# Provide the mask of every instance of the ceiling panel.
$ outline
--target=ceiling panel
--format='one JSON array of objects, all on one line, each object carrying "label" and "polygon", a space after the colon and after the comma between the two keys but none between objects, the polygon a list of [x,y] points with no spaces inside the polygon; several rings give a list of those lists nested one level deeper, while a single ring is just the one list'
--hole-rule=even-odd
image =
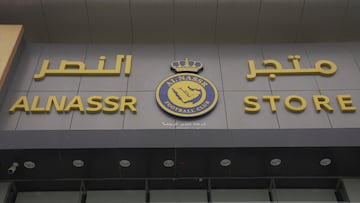
[{"label": "ceiling panel", "polygon": [[3,24],[16,24],[21,19],[22,9],[22,0],[1,0],[0,3],[0,23]]},{"label": "ceiling panel", "polygon": [[293,42],[319,42],[360,41],[360,0],[220,0],[93,0],[0,0],[0,24],[23,24],[25,28],[25,40],[33,42],[99,43],[215,43],[270,43]]},{"label": "ceiling panel", "polygon": [[258,17],[258,13],[260,6],[260,0],[218,0],[217,22],[216,29],[216,41],[221,43],[236,42],[255,42],[256,34],[256,30]]},{"label": "ceiling panel", "polygon": [[174,8],[173,1],[165,0],[154,0],[150,1],[146,0],[131,0],[132,17],[134,36],[134,42],[137,43],[149,42],[154,41],[158,42],[171,43],[173,42],[173,10]]},{"label": "ceiling panel", "polygon": [[129,0],[106,0],[108,1],[100,0],[87,0],[87,7],[88,11],[89,21],[91,40],[94,43],[132,43],[131,23],[130,12],[129,8],[130,8]]},{"label": "ceiling panel", "polygon": [[175,8],[174,12],[175,17],[174,22],[174,32],[175,42],[180,43],[211,43],[215,42],[215,28],[216,16],[217,0],[175,0]]},{"label": "ceiling panel", "polygon": [[88,23],[87,10],[85,0],[42,0],[43,10],[48,28],[51,42],[75,42],[79,43],[90,42],[89,24]]},{"label": "ceiling panel", "polygon": [[298,41],[303,42],[313,42],[332,41],[336,41],[346,9],[348,1],[346,0],[305,0],[304,10],[302,22],[299,26],[300,26],[300,31],[298,37]]},{"label": "ceiling panel", "polygon": [[339,39],[347,41],[358,40],[360,35],[360,1],[358,0],[349,0],[348,8],[345,16],[344,19],[342,27],[340,29]]},{"label": "ceiling panel", "polygon": [[25,35],[25,39],[28,41],[36,41],[47,42],[49,41],[49,37],[48,28],[46,24],[46,20],[44,17],[42,10],[41,0],[22,0],[23,2],[22,8],[22,13],[20,16],[22,17],[22,21],[24,25]]},{"label": "ceiling panel", "polygon": [[258,23],[257,42],[260,43],[267,43],[275,41],[280,42],[293,42],[295,41],[299,23],[301,22],[301,17],[304,0],[289,0],[285,1],[281,0],[268,0],[266,1],[262,1]]}]

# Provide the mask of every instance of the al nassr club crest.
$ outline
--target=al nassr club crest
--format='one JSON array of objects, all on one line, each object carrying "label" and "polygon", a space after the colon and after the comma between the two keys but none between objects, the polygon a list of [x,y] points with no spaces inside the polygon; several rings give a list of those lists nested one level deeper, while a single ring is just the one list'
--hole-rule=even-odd
[{"label": "al nassr club crest", "polygon": [[171,68],[176,74],[164,79],[158,86],[156,90],[156,100],[161,109],[172,115],[180,117],[197,117],[205,114],[211,111],[216,106],[218,99],[218,92],[214,84],[208,79],[197,74],[203,69],[203,65],[197,61],[190,60],[187,58],[184,60],[175,61],[171,63]]}]

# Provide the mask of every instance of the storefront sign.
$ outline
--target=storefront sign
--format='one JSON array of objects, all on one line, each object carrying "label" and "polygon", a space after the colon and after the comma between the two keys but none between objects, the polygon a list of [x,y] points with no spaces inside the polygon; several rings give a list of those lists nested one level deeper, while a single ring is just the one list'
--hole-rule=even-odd
[{"label": "storefront sign", "polygon": [[[59,113],[68,113],[71,111],[78,111],[82,113],[96,114],[101,112],[109,114],[119,113],[124,113],[126,108],[133,113],[137,112],[136,107],[137,99],[132,96],[109,96],[105,97],[99,96],[91,96],[87,98],[83,98],[80,96],[74,96],[72,99],[65,96],[58,97],[54,96],[49,96],[46,98],[40,98],[40,96],[34,96],[33,98],[29,98],[26,96],[22,96],[10,107],[9,112],[13,113],[17,111],[25,111],[27,114],[32,113],[50,113],[53,108]],[[78,61],[61,60],[58,68],[49,68],[50,60],[45,59],[41,67],[40,73],[34,75],[34,80],[37,81],[43,80],[47,76],[120,76],[124,58],[125,60],[125,76],[130,76],[132,65],[132,55],[122,55],[120,54],[116,56],[115,68],[109,69],[105,69],[106,56],[100,56],[97,68],[87,68],[84,62]],[[42,106],[39,105],[40,99],[46,101],[46,105]]]},{"label": "storefront sign", "polygon": [[[205,115],[215,108],[218,100],[218,91],[214,84],[208,79],[197,74],[203,70],[203,64],[197,61],[187,59],[171,62],[171,70],[176,73],[164,79],[156,88],[156,102],[162,110],[171,115],[179,117],[190,118]],[[59,113],[66,113],[72,111],[78,111],[82,113],[123,113],[127,109],[133,113],[137,112],[136,107],[137,99],[132,96],[108,96],[104,97],[95,95],[85,98],[78,96],[70,98],[66,96],[49,96],[46,98],[21,96],[13,104],[10,108],[9,112],[23,111],[27,113],[49,113],[53,108]],[[125,76],[130,76],[132,67],[132,55],[125,55],[117,54],[115,68],[105,68],[106,56],[100,56],[97,68],[87,68],[84,62],[78,61],[61,60],[58,68],[50,68],[50,60],[44,60],[41,67],[40,73],[33,75],[36,82],[42,80],[47,76],[120,76],[124,60],[125,62]],[[283,68],[281,64],[277,60],[269,59],[263,61],[264,69],[257,69],[253,60],[248,61],[249,74],[246,75],[247,80],[253,81],[258,76],[269,76],[270,80],[275,80],[276,76],[283,75],[293,75],[297,76],[312,75],[331,76],[335,74],[337,70],[336,64],[329,60],[320,60],[316,62],[313,68],[309,67],[305,68],[301,67],[299,62],[301,57],[298,55],[289,55],[288,60],[292,62],[293,68]],[[278,103],[283,103],[284,108],[293,113],[302,113],[308,106],[305,98],[297,95],[290,95],[283,98],[277,95],[265,95],[261,97],[249,95],[243,98],[244,112],[249,114],[258,113],[262,107],[259,101],[261,100],[270,106],[271,112],[275,113],[278,107]],[[334,105],[330,103],[330,98],[325,95],[312,95],[313,107],[318,113],[323,110],[330,113],[334,111]],[[340,94],[336,96],[338,110],[344,113],[351,113],[356,112],[356,108],[353,104],[351,95],[344,94]],[[40,100],[44,102],[44,106],[39,106]]]}]

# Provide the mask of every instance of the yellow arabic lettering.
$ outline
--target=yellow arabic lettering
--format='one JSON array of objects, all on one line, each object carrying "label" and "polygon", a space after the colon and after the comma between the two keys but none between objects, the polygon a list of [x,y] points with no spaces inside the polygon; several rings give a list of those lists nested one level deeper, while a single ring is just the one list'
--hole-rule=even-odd
[{"label": "yellow arabic lettering", "polygon": [[76,70],[74,71],[83,72],[81,73],[85,72],[85,64],[83,62],[79,61],[75,61],[61,60],[59,68],[60,71],[65,71],[72,70],[70,71]]},{"label": "yellow arabic lettering", "polygon": [[106,57],[104,56],[100,56],[99,59],[98,66],[97,70],[102,70],[100,71],[104,70],[105,63]]},{"label": "yellow arabic lettering", "polygon": [[[98,64],[97,69],[86,69],[85,64],[80,61],[75,61],[61,60],[60,64],[58,69],[50,69],[49,66],[50,63],[48,59],[44,60],[39,73],[34,75],[34,79],[37,81],[41,80],[45,78],[45,76],[116,76],[120,75],[121,71],[122,62],[124,61],[125,57],[124,55],[116,55],[116,61],[114,69],[105,69],[105,65],[106,57],[100,55]],[[131,54],[126,56],[125,71],[125,76],[129,76],[131,72],[132,58]]]},{"label": "yellow arabic lettering", "polygon": [[293,64],[294,69],[296,70],[300,70],[301,68],[299,61],[300,61],[301,57],[300,55],[294,55],[296,56],[290,55],[288,56],[288,60],[292,62]]},{"label": "yellow arabic lettering", "polygon": [[[282,66],[278,61],[270,59],[266,60],[264,60],[263,63],[264,66],[272,66],[274,67],[276,71],[282,71]],[[274,80],[276,76],[274,73],[270,73],[272,74],[269,74],[270,79],[273,80]]]},{"label": "yellow arabic lettering", "polygon": [[263,65],[266,67],[275,67],[271,69],[256,69],[255,65],[254,60],[249,60],[248,63],[250,73],[246,75],[248,80],[254,80],[258,76],[269,76],[270,80],[275,80],[277,75],[314,75],[318,74],[322,76],[330,76],[336,73],[337,68],[336,64],[331,61],[327,60],[319,60],[315,63],[315,67],[306,68],[302,68],[299,62],[301,58],[299,55],[289,55],[288,60],[292,62],[293,68],[283,68],[281,64],[277,60],[269,59],[263,61]]}]

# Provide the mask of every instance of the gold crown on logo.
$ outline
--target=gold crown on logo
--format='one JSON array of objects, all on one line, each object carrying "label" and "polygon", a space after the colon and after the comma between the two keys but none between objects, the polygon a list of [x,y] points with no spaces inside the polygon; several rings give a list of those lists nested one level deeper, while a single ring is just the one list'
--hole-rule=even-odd
[{"label": "gold crown on logo", "polygon": [[175,61],[171,63],[171,70],[175,71],[176,73],[183,72],[187,72],[196,73],[200,72],[203,68],[203,64],[198,61],[190,60],[187,58],[183,60],[181,60]]}]

